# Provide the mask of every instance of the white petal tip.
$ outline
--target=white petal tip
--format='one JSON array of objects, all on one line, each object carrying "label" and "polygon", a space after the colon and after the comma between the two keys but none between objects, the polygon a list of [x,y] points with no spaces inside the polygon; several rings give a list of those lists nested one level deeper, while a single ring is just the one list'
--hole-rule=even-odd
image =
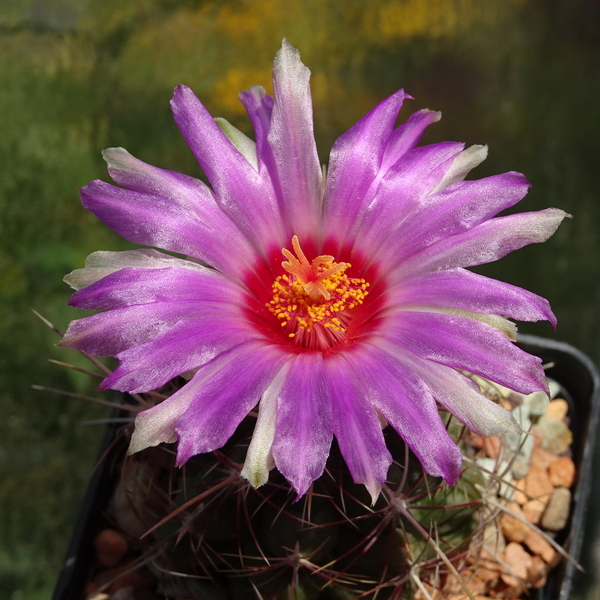
[{"label": "white petal tip", "polygon": [[268,482],[269,476],[269,471],[265,469],[266,470],[254,470],[248,469],[244,466],[240,474],[243,478],[247,480],[254,488],[258,488]]},{"label": "white petal tip", "polygon": [[[422,112],[431,116],[431,123],[439,122],[441,120],[442,116],[442,112],[429,109],[423,109]],[[411,99],[413,98],[407,95],[406,97]]]},{"label": "white petal tip", "polygon": [[361,482],[365,487],[369,494],[371,498],[371,506],[375,505],[379,497],[382,488],[382,484],[372,478],[371,480]]},{"label": "white petal tip", "polygon": [[122,170],[126,169],[134,158],[128,151],[121,147],[114,147],[112,148],[108,148],[102,151],[102,155],[109,168],[114,168]]}]

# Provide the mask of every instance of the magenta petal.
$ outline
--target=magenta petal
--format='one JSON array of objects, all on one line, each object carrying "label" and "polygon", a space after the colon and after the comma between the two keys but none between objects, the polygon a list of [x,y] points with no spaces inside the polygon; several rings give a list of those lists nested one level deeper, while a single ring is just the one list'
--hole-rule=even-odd
[{"label": "magenta petal", "polygon": [[392,316],[386,325],[385,332],[382,337],[396,344],[408,352],[429,360],[479,375],[521,393],[527,394],[541,390],[547,390],[547,383],[540,358],[528,354],[517,347],[502,333],[494,327],[466,317],[435,313],[400,311]]},{"label": "magenta petal", "polygon": [[392,458],[385,444],[380,422],[374,409],[368,401],[363,388],[358,383],[354,369],[341,355],[333,355],[324,362],[327,393],[332,409],[332,421],[334,434],[354,481],[365,485],[375,503],[386,477]]},{"label": "magenta petal", "polygon": [[402,280],[388,292],[388,303],[393,306],[414,305],[456,308],[478,313],[506,316],[517,320],[530,321],[549,320],[555,327],[556,319],[547,300],[521,288],[462,269],[453,269],[424,273]]},{"label": "magenta petal", "polygon": [[461,234],[444,239],[418,252],[398,265],[398,272],[408,273],[473,266],[495,261],[509,253],[531,243],[540,243],[546,241],[555,231],[563,219],[567,216],[564,211],[557,209],[548,209],[538,212],[521,213],[504,217],[498,217],[485,222],[480,225]]},{"label": "magenta petal", "polygon": [[256,172],[252,166],[240,152],[233,146],[203,105],[188,87],[180,85],[175,90],[171,105],[175,120],[183,136],[201,165],[213,188],[218,205],[243,232],[261,254],[267,256],[270,246],[283,247],[291,235],[286,231],[272,184],[269,178]]},{"label": "magenta petal", "polygon": [[462,181],[424,198],[421,203],[401,224],[390,239],[390,250],[400,256],[408,256],[437,241],[466,231],[488,220],[501,211],[519,202],[526,194],[530,185],[522,174],[511,172],[473,181]]},{"label": "magenta petal", "polygon": [[224,308],[228,305],[242,305],[244,297],[240,288],[214,271],[200,267],[189,261],[190,268],[170,267],[159,269],[146,269],[131,267],[122,269],[73,294],[69,304],[79,308],[102,310],[147,303],[160,302],[195,301],[200,305],[211,303],[217,303]]},{"label": "magenta petal", "polygon": [[401,221],[407,217],[438,184],[452,164],[452,159],[463,150],[464,144],[447,142],[433,145],[415,148],[406,153],[396,164],[385,173],[380,182],[375,197],[362,217],[355,225],[356,235],[355,245],[374,261],[380,260],[378,248],[386,243],[389,236]]},{"label": "magenta petal", "polygon": [[294,358],[279,396],[275,440],[272,448],[272,452],[277,468],[291,484],[299,496],[304,495],[314,480],[321,476],[325,467],[333,435],[331,408],[327,395],[322,354],[316,352],[299,354]]},{"label": "magenta petal", "polygon": [[[256,404],[276,373],[288,357],[277,348],[264,343],[249,342],[221,355],[198,372],[189,384],[173,396],[184,393],[187,387],[191,385],[193,397],[187,409],[175,422],[175,428],[179,441],[177,456],[177,464],[182,465],[192,456],[200,453],[209,452],[224,445],[231,436],[241,421]],[[204,369],[208,369],[210,376],[205,378]]]},{"label": "magenta petal", "polygon": [[98,389],[113,389],[135,393],[149,391],[162,386],[174,377],[203,365],[218,355],[234,346],[258,337],[248,326],[246,322],[239,318],[235,319],[222,310],[215,310],[213,314],[203,310],[200,316],[186,318],[147,342],[133,347],[115,355],[120,361],[119,367],[103,380]]},{"label": "magenta petal", "polygon": [[277,182],[277,186],[279,186],[276,167],[271,149],[267,142],[267,138],[270,127],[274,101],[272,97],[260,86],[254,86],[248,90],[241,92],[239,95],[241,101],[245,107],[251,120],[255,133],[255,138],[259,168],[266,168],[272,177],[276,176]]},{"label": "magenta petal", "polygon": [[[186,175],[172,171],[158,168],[143,162],[133,156],[123,148],[107,148],[102,154],[108,166],[109,173],[114,181],[119,185],[141,193],[160,196],[173,202],[191,211],[203,210],[210,211],[212,217],[215,212],[220,212],[210,189],[201,181]],[[222,218],[227,219],[222,214]]]},{"label": "magenta petal", "polygon": [[481,393],[473,381],[450,367],[419,359],[413,355],[408,359],[404,357],[409,367],[424,380],[438,402],[475,433],[483,436],[500,435],[510,432],[520,433],[520,428],[511,412],[487,398]]},{"label": "magenta petal", "polygon": [[320,222],[322,191],[322,174],[317,152],[313,128],[312,103],[309,82],[310,72],[301,62],[299,52],[284,40],[282,47],[276,55],[273,70],[274,103],[268,138],[268,143],[272,151],[286,216],[290,221],[293,233],[300,237],[313,236]]},{"label": "magenta petal", "polygon": [[346,235],[360,211],[365,209],[377,189],[383,158],[396,118],[404,100],[408,96],[401,90],[383,101],[336,141],[331,152],[325,197],[325,217],[328,222],[336,223],[336,238],[342,246]]},{"label": "magenta petal", "polygon": [[273,65],[273,81],[274,101],[267,141],[271,153],[261,147],[263,157],[268,169],[280,202],[282,213],[290,227],[290,232],[298,236],[302,239],[313,235],[320,223],[322,187],[322,175],[313,128],[312,105],[309,82],[310,72],[302,63],[299,52],[284,40]]},{"label": "magenta petal", "polygon": [[116,309],[98,314],[71,322],[63,338],[58,345],[73,348],[97,356],[113,356],[133,346],[142,344],[158,335],[183,318],[199,310],[198,300],[191,302],[166,302],[138,305]]},{"label": "magenta petal", "polygon": [[366,345],[354,352],[348,352],[345,356],[354,373],[354,377],[361,382],[373,407],[379,411],[399,434],[419,459],[427,472],[434,477],[442,477],[452,485],[456,482],[462,465],[462,453],[450,437],[439,415],[436,403],[430,390],[411,368],[386,352],[371,346]]},{"label": "magenta petal", "polygon": [[274,350],[257,343],[241,344],[220,355],[199,370],[191,381],[161,403],[138,414],[129,452],[133,453],[163,442],[174,442],[179,436],[178,464],[182,464],[195,454],[214,450],[224,444],[247,413],[251,410],[266,387],[281,359]]},{"label": "magenta petal", "polygon": [[[125,239],[139,244],[158,247],[166,250],[196,257],[229,273],[237,273],[246,263],[246,259],[255,256],[242,241],[239,233],[232,233],[232,245],[228,244],[222,232],[234,232],[233,226],[224,224],[225,219],[212,215],[208,221],[196,212],[182,206],[166,198],[116,187],[100,181],[93,181],[87,186],[81,189],[81,198],[83,206],[90,211]],[[216,228],[224,226],[223,231]]]},{"label": "magenta petal", "polygon": [[394,165],[410,150],[416,146],[426,128],[433,123],[439,121],[441,117],[441,113],[433,111],[427,109],[423,109],[410,116],[408,120],[394,131],[390,137],[386,148],[382,165],[382,170],[385,172]]},{"label": "magenta petal", "polygon": [[[242,256],[250,252],[250,246],[242,234],[218,206],[211,190],[202,182],[194,178],[175,172],[151,166],[134,157],[122,148],[109,148],[103,152],[111,176],[116,183],[137,192],[162,198],[190,212],[188,218],[190,222],[197,221],[196,227],[202,228],[202,237],[198,239],[202,252],[202,256],[194,255],[221,270],[236,269],[236,264],[232,264],[232,256]],[[157,212],[161,210],[162,204],[157,207]]]}]

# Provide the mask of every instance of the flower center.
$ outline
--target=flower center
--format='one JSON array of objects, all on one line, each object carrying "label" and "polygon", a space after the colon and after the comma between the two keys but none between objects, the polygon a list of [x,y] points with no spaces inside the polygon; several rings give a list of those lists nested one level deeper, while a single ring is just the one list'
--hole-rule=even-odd
[{"label": "flower center", "polygon": [[295,254],[287,249],[281,250],[287,261],[282,262],[282,267],[288,272],[276,278],[272,286],[272,300],[265,305],[276,318],[281,320],[281,325],[289,338],[293,338],[295,344],[309,349],[324,350],[344,341],[351,318],[351,311],[362,303],[368,292],[369,283],[362,279],[347,277],[345,273],[352,266],[347,262],[334,263],[334,257],[329,255],[320,255],[309,262],[301,248],[298,238],[294,234],[292,244]]}]

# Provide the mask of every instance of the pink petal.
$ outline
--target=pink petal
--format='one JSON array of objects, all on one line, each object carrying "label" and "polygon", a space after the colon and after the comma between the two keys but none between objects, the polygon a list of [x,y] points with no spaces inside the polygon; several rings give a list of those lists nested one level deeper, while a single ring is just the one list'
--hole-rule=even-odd
[{"label": "pink petal", "polygon": [[74,290],[80,290],[121,269],[132,267],[140,269],[159,269],[169,267],[177,267],[205,271],[206,269],[198,264],[188,260],[180,259],[153,249],[144,248],[126,251],[114,252],[98,251],[91,254],[86,259],[84,268],[75,270],[63,278]]},{"label": "pink petal", "polygon": [[[234,274],[251,261],[256,255],[244,241],[241,235],[223,214],[216,207],[211,211],[202,213],[202,206],[198,204],[198,210],[192,210],[164,197],[116,187],[97,180],[92,182],[80,190],[83,206],[90,211],[125,239],[139,244],[158,247],[170,251],[196,257],[226,272]],[[227,244],[227,238],[223,235],[231,235],[231,245]]]},{"label": "pink petal", "polygon": [[389,252],[397,257],[410,255],[439,240],[465,232],[495,216],[499,212],[516,204],[525,196],[530,185],[522,174],[511,172],[478,180],[460,182],[424,198],[420,204],[400,225],[389,239]]},{"label": "pink petal", "polygon": [[317,352],[297,354],[293,361],[279,396],[275,441],[272,448],[272,452],[277,468],[294,488],[299,496],[304,495],[313,481],[323,474],[333,435],[331,408],[326,392],[324,368],[322,354]]},{"label": "pink petal", "polygon": [[390,317],[385,326],[385,331],[381,333],[381,337],[397,345],[407,353],[441,364],[475,373],[518,392],[526,394],[541,390],[547,391],[546,378],[539,358],[528,354],[518,348],[502,333],[494,327],[470,318],[445,314],[421,312],[399,311]]},{"label": "pink petal", "polygon": [[388,237],[395,229],[422,201],[438,184],[451,165],[453,158],[462,151],[464,144],[447,142],[411,149],[382,177],[373,200],[355,225],[357,233],[355,243],[360,252],[374,262],[379,262],[379,249],[382,245],[385,252]]},{"label": "pink petal", "polygon": [[459,475],[462,463],[462,454],[449,435],[439,415],[436,403],[429,389],[410,367],[381,349],[366,344],[356,350],[345,355],[348,362],[351,366],[357,380],[361,381],[370,402],[385,418],[398,433],[419,459],[427,472],[434,477],[443,477],[449,484],[454,484]]},{"label": "pink petal", "polygon": [[275,58],[273,70],[274,103],[268,136],[268,143],[272,151],[276,173],[272,173],[272,177],[277,179],[282,195],[282,206],[286,208],[284,213],[291,225],[291,231],[301,238],[313,236],[320,223],[322,192],[322,174],[314,138],[311,96],[309,82],[310,72],[301,62],[299,52],[285,40]]},{"label": "pink petal", "polygon": [[385,444],[380,422],[374,409],[367,399],[364,388],[360,384],[352,365],[345,360],[343,355],[331,355],[324,363],[327,395],[331,404],[333,431],[354,481],[365,485],[371,496],[374,504],[385,481],[392,458]]},{"label": "pink petal", "polygon": [[[247,111],[254,129],[259,172],[264,172],[265,168],[272,177],[277,178],[277,170],[272,150],[267,142],[267,138],[271,124],[274,100],[261,86],[254,86],[248,90],[244,91],[239,94],[240,99]],[[278,187],[279,183],[277,180],[276,184]]]},{"label": "pink petal", "polygon": [[147,269],[132,267],[124,268],[109,275],[72,295],[69,304],[81,308],[103,310],[127,306],[160,302],[197,302],[200,307],[214,303],[222,306],[224,311],[231,306],[242,306],[245,301],[241,288],[214,271],[187,261],[190,268],[168,267],[160,269]]},{"label": "pink petal", "polygon": [[567,214],[561,210],[552,208],[537,212],[521,213],[489,220],[463,233],[443,239],[420,251],[398,264],[398,273],[410,273],[479,265],[495,261],[509,253],[531,243],[540,243],[546,241],[555,231]]},{"label": "pink petal", "polygon": [[[256,403],[262,391],[268,384],[271,370],[280,362],[273,352],[255,343],[239,345],[216,358],[198,371],[192,380],[167,399],[154,407],[138,414],[129,450],[130,454],[164,442],[174,442],[179,436],[178,463],[182,464],[194,454],[211,451],[223,445],[243,418]],[[241,369],[239,364],[244,364],[245,368]]]},{"label": "pink petal", "polygon": [[198,315],[190,315],[149,341],[123,351],[114,356],[120,360],[120,366],[103,380],[98,389],[114,389],[133,393],[146,392],[160,387],[175,377],[205,364],[218,355],[241,343],[258,338],[259,334],[248,326],[247,322],[240,317],[236,319],[217,307],[212,313],[205,309]]},{"label": "pink petal", "polygon": [[263,174],[257,173],[249,162],[230,142],[206,109],[189,88],[180,85],[175,90],[171,105],[175,120],[183,136],[201,165],[213,188],[217,202],[220,207],[246,236],[260,255],[267,256],[272,247],[282,248],[290,236],[284,225],[277,199],[270,179]]},{"label": "pink petal", "polygon": [[549,320],[555,327],[556,319],[547,300],[521,288],[462,269],[456,269],[421,273],[401,281],[388,292],[388,301],[391,306],[414,305],[456,308],[473,312],[504,316],[523,321]]},{"label": "pink petal", "polygon": [[411,369],[421,377],[426,383],[439,403],[469,428],[473,432],[483,436],[500,435],[509,432],[520,433],[521,429],[510,411],[490,400],[481,394],[474,383],[454,369],[443,365],[421,360],[413,355],[407,361]]},{"label": "pink petal", "polygon": [[115,309],[71,322],[63,338],[57,345],[72,348],[97,356],[113,356],[131,347],[144,343],[160,334],[191,313],[201,310],[197,301],[192,302],[166,302],[138,305]]},{"label": "pink petal", "polygon": [[[221,355],[198,372],[191,382],[175,395],[182,393],[191,384],[193,396],[186,411],[175,420],[175,428],[178,437],[177,464],[182,465],[192,456],[217,449],[225,444],[242,420],[257,403],[277,372],[289,357],[277,348],[260,342],[250,342],[241,345]],[[210,369],[210,376],[205,378],[204,369]]]},{"label": "pink petal", "polygon": [[325,195],[325,217],[327,225],[335,224],[336,241],[342,246],[350,229],[360,213],[366,209],[376,190],[380,179],[387,169],[382,170],[382,163],[396,118],[404,100],[408,96],[401,90],[377,106],[337,140],[332,148],[328,170],[327,185]]}]

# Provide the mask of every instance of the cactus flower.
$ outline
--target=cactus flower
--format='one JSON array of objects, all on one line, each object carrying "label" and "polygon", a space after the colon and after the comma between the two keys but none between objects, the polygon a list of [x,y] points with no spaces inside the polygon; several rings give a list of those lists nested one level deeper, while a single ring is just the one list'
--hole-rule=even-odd
[{"label": "cactus flower", "polygon": [[177,442],[177,464],[223,446],[250,411],[259,410],[242,473],[256,487],[267,481],[270,468],[277,467],[301,497],[323,472],[334,436],[355,482],[364,484],[375,500],[392,461],[381,428],[394,427],[430,474],[455,483],[463,460],[438,413],[440,405],[477,434],[490,435],[520,429],[509,411],[485,398],[463,372],[471,372],[524,394],[547,389],[541,361],[513,345],[517,329],[510,319],[556,321],[546,300],[520,288],[470,272],[464,268],[491,262],[520,247],[548,239],[566,214],[559,209],[495,216],[523,199],[530,185],[522,174],[512,172],[476,180],[464,180],[468,172],[486,158],[486,147],[449,142],[416,147],[425,128],[440,119],[440,113],[421,109],[396,129],[395,121],[406,94],[401,90],[382,102],[334,143],[326,175],[320,165],[314,140],[309,75],[297,51],[285,41],[274,62],[272,98],[258,85],[239,94],[255,130],[255,142],[221,118],[215,120],[187,86],[177,86],[171,104],[175,121],[211,184],[146,164],[119,147],[104,151],[109,173],[119,187],[95,180],[81,190],[82,205],[127,240],[178,255],[147,248],[121,252],[97,252],[65,279],[76,291],[69,302],[75,307],[102,311],[71,323],[61,344],[95,355],[116,357],[121,363],[99,386],[133,393],[154,390],[182,373],[189,381],[167,399],[137,416],[130,453],[165,442]]}]

